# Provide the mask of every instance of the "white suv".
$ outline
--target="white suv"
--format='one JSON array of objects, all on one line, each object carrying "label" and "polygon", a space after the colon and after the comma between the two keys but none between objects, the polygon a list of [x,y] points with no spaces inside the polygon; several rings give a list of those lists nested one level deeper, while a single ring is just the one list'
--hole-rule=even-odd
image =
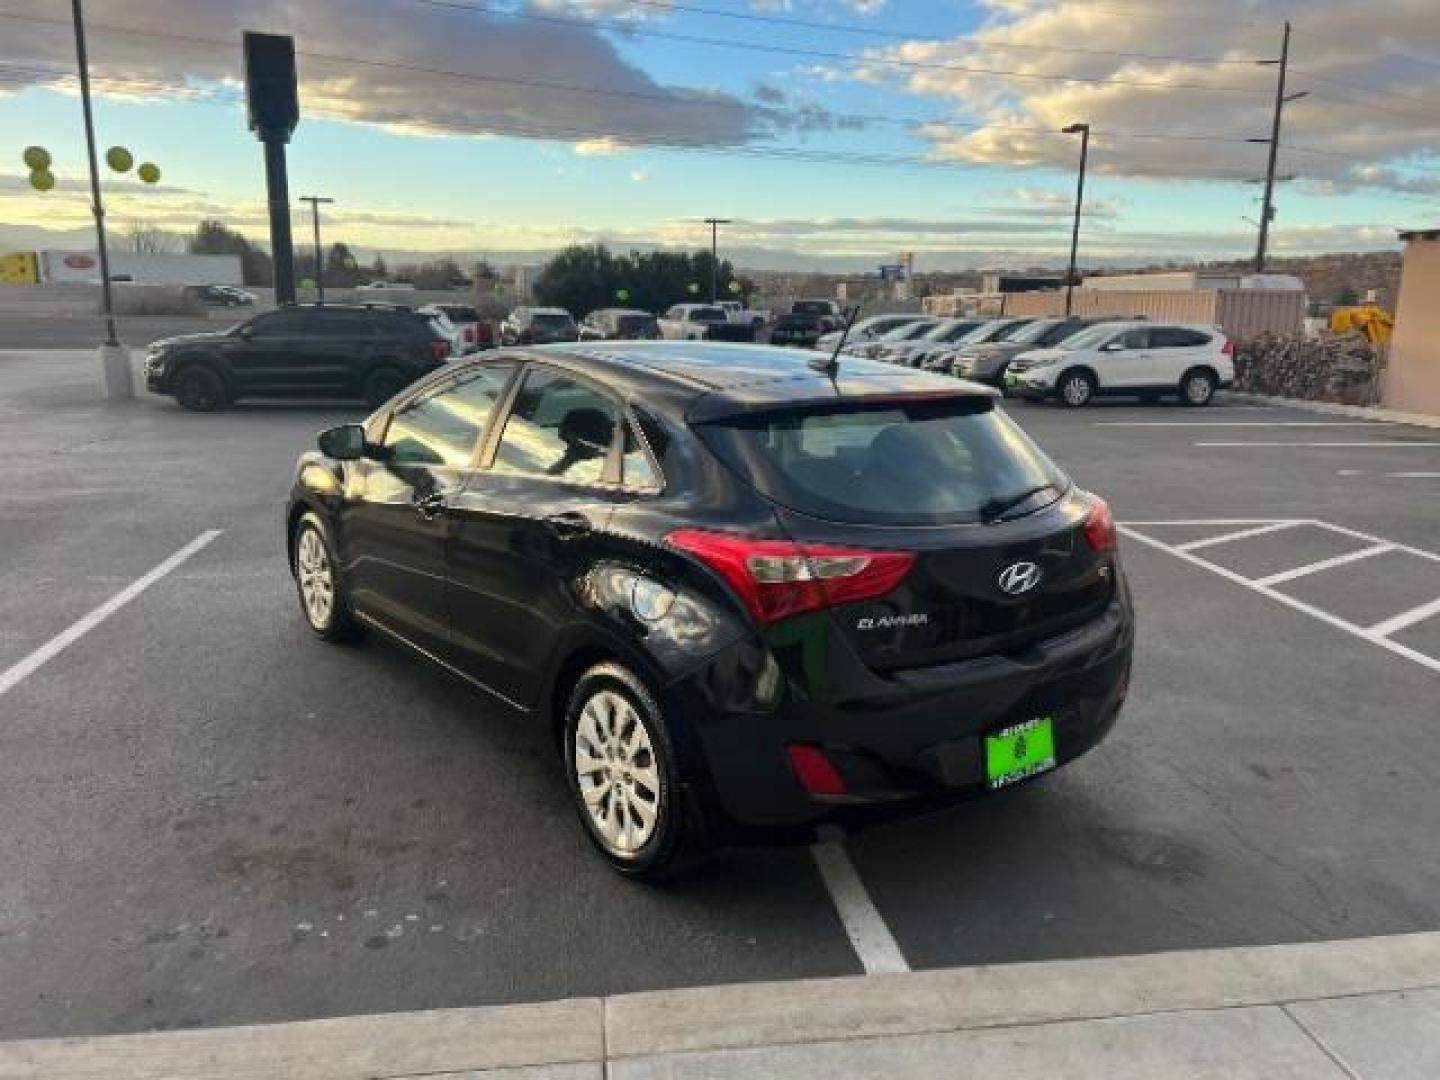
[{"label": "white suv", "polygon": [[1064,347],[1023,352],[1012,361],[1006,373],[1006,389],[1032,400],[1055,396],[1071,407],[1084,406],[1098,394],[1136,395],[1148,401],[1173,393],[1187,406],[1208,405],[1217,389],[1228,388],[1234,380],[1233,345],[1217,327],[1200,324],[1174,324],[1133,321],[1100,324],[1064,342]]}]

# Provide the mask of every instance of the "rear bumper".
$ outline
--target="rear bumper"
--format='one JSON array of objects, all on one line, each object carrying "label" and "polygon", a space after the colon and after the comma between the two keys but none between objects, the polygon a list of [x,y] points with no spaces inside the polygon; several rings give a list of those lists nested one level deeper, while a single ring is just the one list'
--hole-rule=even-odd
[{"label": "rear bumper", "polygon": [[[705,781],[691,785],[708,796],[716,817],[735,835],[788,829],[803,834],[827,822],[856,823],[909,814],[988,793],[983,737],[1001,728],[1043,716],[1054,719],[1057,767],[1087,752],[1108,734],[1124,701],[1135,634],[1128,595],[1122,587],[1111,607],[1090,623],[1012,656],[995,656],[869,679],[863,691],[837,700],[804,700],[790,688],[775,711],[717,710],[713,705],[715,685],[734,685],[735,659],[724,654],[671,688],[671,704],[690,720],[687,733],[699,759],[690,765]],[[844,779],[847,795],[813,796],[804,789],[789,766],[788,746],[797,743],[820,747]]]}]

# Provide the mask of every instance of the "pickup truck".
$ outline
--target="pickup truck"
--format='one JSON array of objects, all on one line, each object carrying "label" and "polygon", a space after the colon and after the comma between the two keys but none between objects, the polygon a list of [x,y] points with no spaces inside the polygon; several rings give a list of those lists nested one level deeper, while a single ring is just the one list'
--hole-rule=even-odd
[{"label": "pickup truck", "polygon": [[797,300],[792,304],[789,312],[778,319],[771,330],[771,342],[777,344],[813,347],[822,335],[843,328],[844,318],[837,303],[830,300]]},{"label": "pickup truck", "polygon": [[749,326],[757,330],[769,322],[769,313],[761,310],[747,310],[740,301],[718,301],[716,305],[725,311],[729,321]]},{"label": "pickup truck", "polygon": [[754,326],[730,321],[724,309],[718,305],[685,303],[672,306],[658,322],[662,338],[676,340],[712,340],[754,342],[755,338]]}]

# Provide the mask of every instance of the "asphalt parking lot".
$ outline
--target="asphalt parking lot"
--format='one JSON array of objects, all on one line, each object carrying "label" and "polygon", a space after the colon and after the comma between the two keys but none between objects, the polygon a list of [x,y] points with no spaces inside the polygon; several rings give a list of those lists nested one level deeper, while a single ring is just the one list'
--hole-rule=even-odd
[{"label": "asphalt parking lot", "polygon": [[[338,650],[315,641],[301,622],[284,562],[280,516],[293,462],[319,429],[360,414],[347,406],[246,405],[212,416],[188,415],[163,398],[101,405],[92,352],[0,352],[0,566],[0,1038],[101,1033],[495,1003],[733,981],[1368,936],[1440,928],[1440,861],[1434,859],[1440,744],[1431,736],[1440,697],[1440,432],[1222,402],[1207,410],[1109,403],[1079,411],[1015,403],[1014,416],[1080,482],[1113,502],[1141,628],[1131,698],[1111,739],[1068,770],[992,799],[823,846],[736,850],[677,884],[647,888],[617,879],[592,852],[572,815],[547,736],[382,641]],[[36,651],[127,589],[134,595],[37,665]]]}]

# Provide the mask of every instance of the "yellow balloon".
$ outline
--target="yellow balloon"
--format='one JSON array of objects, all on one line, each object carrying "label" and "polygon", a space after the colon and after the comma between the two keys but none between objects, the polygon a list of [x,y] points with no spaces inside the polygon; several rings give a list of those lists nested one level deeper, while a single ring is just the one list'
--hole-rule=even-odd
[{"label": "yellow balloon", "polygon": [[55,184],[55,179],[52,173],[45,169],[37,169],[30,174],[30,183],[32,187],[39,191],[43,192],[51,190]]},{"label": "yellow balloon", "polygon": [[152,163],[145,163],[140,165],[137,171],[137,175],[144,183],[151,184],[157,183],[160,179],[161,173],[158,167]]},{"label": "yellow balloon", "polygon": [[129,150],[121,146],[113,146],[106,151],[105,160],[111,169],[120,173],[128,172],[134,163],[133,156]]},{"label": "yellow balloon", "polygon": [[53,161],[50,154],[44,147],[33,145],[26,148],[23,153],[23,161],[29,169],[36,171],[47,170]]}]

